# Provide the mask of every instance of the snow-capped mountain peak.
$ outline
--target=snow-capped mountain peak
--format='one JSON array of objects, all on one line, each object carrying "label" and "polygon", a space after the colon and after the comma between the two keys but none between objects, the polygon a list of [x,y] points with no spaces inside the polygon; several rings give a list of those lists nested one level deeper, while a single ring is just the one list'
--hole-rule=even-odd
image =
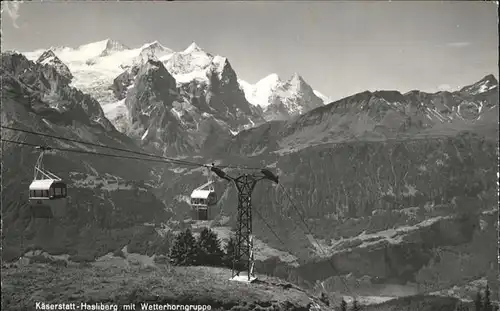
[{"label": "snow-capped mountain peak", "polygon": [[245,93],[245,96],[250,103],[256,106],[259,106],[263,108],[267,107],[271,103],[270,99],[273,93],[276,89],[282,82],[280,78],[276,73],[273,73],[268,75],[260,80],[254,85],[248,83],[244,81],[240,80],[240,85],[243,89]]},{"label": "snow-capped mountain peak", "polygon": [[293,73],[289,81],[293,81],[293,82],[297,81],[298,82],[302,82],[304,81],[302,77],[299,73],[295,72],[296,73]]},{"label": "snow-capped mountain peak", "polygon": [[67,66],[60,60],[52,50],[46,50],[48,51],[44,51],[36,61],[36,63],[38,63],[42,65],[46,65],[54,67],[56,70],[61,76],[62,77],[66,79],[66,83],[70,83],[73,78],[73,76],[71,72]]},{"label": "snow-capped mountain peak", "polygon": [[166,61],[173,55],[174,51],[164,46],[158,41],[155,41],[144,45],[140,48],[140,52],[138,57],[134,60],[134,64],[140,64],[150,59]]},{"label": "snow-capped mountain peak", "polygon": [[148,43],[144,44],[143,47],[143,48],[153,46],[163,47],[159,41],[155,40],[155,41]]},{"label": "snow-capped mountain peak", "polygon": [[90,58],[98,56],[103,52],[104,52],[108,44],[109,39],[104,40],[90,43],[82,45],[75,49],[80,52],[81,52],[82,56],[88,58]]},{"label": "snow-capped mountain peak", "polygon": [[104,50],[98,55],[102,57],[110,55],[114,53],[115,52],[127,50],[130,48],[126,46],[120,42],[115,40],[110,39],[106,39],[106,44]]},{"label": "snow-capped mountain peak", "polygon": [[46,64],[58,59],[54,52],[50,49],[42,53],[42,55],[38,58],[36,62],[42,64]]},{"label": "snow-capped mountain peak", "polygon": [[474,95],[480,94],[491,90],[497,87],[498,86],[498,82],[494,75],[491,74],[484,77],[479,81],[473,85],[467,86],[461,89],[461,91],[464,91],[470,93]]},{"label": "snow-capped mountain peak", "polygon": [[183,53],[188,54],[199,52],[204,52],[204,50],[198,46],[195,42],[192,42],[183,52]]},{"label": "snow-capped mountain peak", "polygon": [[288,80],[284,81],[275,73],[271,73],[253,85],[241,80],[239,81],[241,89],[245,92],[245,96],[251,104],[262,107],[267,115],[267,119],[285,118],[302,113],[320,106],[324,104],[323,98],[318,96],[314,91],[304,80],[298,73],[294,73]]},{"label": "snow-capped mountain peak", "polygon": [[[166,66],[168,71],[175,76],[178,83],[188,83],[195,80],[207,80],[207,71],[211,66],[213,64],[214,56],[202,50],[194,41],[190,46],[183,51],[174,53],[172,55],[166,62]],[[222,67],[224,63],[222,62]]]},{"label": "snow-capped mountain peak", "polygon": [[157,51],[164,52],[173,53],[173,50],[170,49],[161,44],[160,42],[155,40],[155,41],[146,44],[142,46],[141,50],[144,51],[144,50]]},{"label": "snow-capped mountain peak", "polygon": [[298,91],[303,87],[308,85],[304,80],[298,73],[294,73],[291,77],[286,83],[289,87]]},{"label": "snow-capped mountain peak", "polygon": [[272,73],[258,81],[255,85],[257,89],[273,89],[277,87],[282,82],[280,78],[276,73]]}]

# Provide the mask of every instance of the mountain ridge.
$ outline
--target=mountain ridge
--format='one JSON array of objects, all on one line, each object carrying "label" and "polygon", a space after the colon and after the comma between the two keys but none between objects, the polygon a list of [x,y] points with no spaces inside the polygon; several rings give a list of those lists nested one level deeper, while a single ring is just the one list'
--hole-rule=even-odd
[{"label": "mountain ridge", "polygon": [[[248,91],[238,95],[239,90],[248,89],[237,76],[227,58],[207,53],[194,42],[183,51],[170,53],[166,56],[147,55],[162,62],[173,75],[178,87],[187,95],[186,102],[195,105],[203,105],[215,98],[221,105],[214,116],[221,124],[225,123],[229,132],[235,134],[245,129],[251,128],[270,120],[288,120],[295,117],[299,123],[295,122],[299,127],[305,124],[315,124],[314,118],[321,117],[317,113],[324,107],[328,107],[335,117],[324,124],[332,128],[313,139],[316,143],[335,142],[352,139],[373,139],[377,140],[412,134],[442,131],[456,131],[461,128],[480,127],[491,132],[489,120],[495,115],[483,113],[489,109],[493,109],[498,98],[497,89],[498,82],[493,75],[488,75],[473,85],[465,86],[460,91],[428,93],[419,91],[411,91],[404,94],[397,91],[386,91],[364,92],[324,105],[314,91],[297,72],[289,80],[283,81],[275,74],[267,75],[261,82],[268,85],[268,89],[265,93],[273,105],[264,105],[263,109],[258,105],[248,103]],[[138,66],[146,60],[142,60],[116,76],[106,91],[116,98],[109,109],[105,109],[113,124],[121,130],[131,126],[127,122],[127,109],[124,100],[126,88],[131,87],[132,79],[120,86],[115,83],[130,73],[130,69]],[[217,84],[229,77],[235,77],[228,87],[213,92],[213,83]],[[241,102],[243,106],[235,107],[241,112],[233,113],[219,109],[230,103]],[[356,102],[358,97],[370,96],[356,103],[357,108],[348,110],[346,104]],[[148,46],[162,46],[156,41]],[[293,133],[292,126],[288,126],[287,133]],[[233,94],[230,100],[224,94]],[[206,113],[211,114],[216,112],[209,109]],[[248,121],[239,121],[235,123],[234,118]],[[219,81],[211,81],[217,76]],[[89,45],[84,45],[85,49],[89,49]],[[261,114],[264,120],[259,120]],[[226,72],[226,77],[221,76]]]},{"label": "mountain ridge", "polygon": [[[157,41],[145,44],[137,48],[130,48],[115,40],[106,39],[101,41],[85,44],[75,48],[64,47],[50,48],[54,53],[68,65],[75,76],[73,85],[92,95],[104,106],[109,104],[116,105],[121,99],[116,97],[109,87],[113,82],[124,70],[145,62],[149,58],[155,58],[163,62],[168,70],[174,77],[180,86],[184,84],[194,83],[206,83],[211,66],[223,65],[228,62],[227,58],[209,53],[194,42],[182,51],[176,52],[167,48]],[[324,101],[324,96],[316,91],[312,92],[308,90],[311,94],[295,94],[301,90],[295,90],[287,99],[286,89],[275,99],[280,107],[269,113],[267,118],[285,118],[298,112],[289,110],[289,109],[301,111],[308,101],[314,101],[313,107],[319,103],[320,99]],[[29,59],[35,59],[46,50],[38,50],[34,52],[24,53]],[[251,127],[262,121],[254,120],[245,125]],[[259,113],[259,107],[251,107],[253,114]],[[309,98],[303,100],[300,96],[305,96]],[[240,88],[239,83],[233,87]],[[232,128],[232,132],[240,130]],[[312,107],[305,107],[306,111]],[[120,128],[121,124],[115,124]]]},{"label": "mountain ridge", "polygon": [[[126,118],[125,108],[123,101],[125,90],[116,91],[120,86],[116,82],[136,68],[150,59],[160,60],[177,81],[177,86],[187,92],[193,90],[193,82],[196,86],[196,94],[189,95],[197,101],[202,92],[205,100],[223,100],[234,106],[242,112],[226,112],[220,111],[222,115],[215,117],[229,124],[231,131],[235,132],[262,122],[259,108],[250,106],[245,99],[236,83],[229,80],[237,76],[227,58],[207,53],[194,43],[181,52],[175,52],[163,46],[157,41],[144,45],[136,49],[120,49],[104,56],[102,50],[109,40],[83,45],[76,49],[61,48],[61,57],[69,63],[75,77],[73,85],[91,94],[105,107],[111,105],[111,109],[105,108],[107,115],[119,130],[124,128],[123,123]],[[210,78],[215,69],[225,93],[218,94],[214,97],[210,89],[211,82]],[[39,52],[33,53],[27,53],[28,58],[38,57]],[[234,118],[238,119],[237,124],[231,121]],[[129,79],[127,87],[134,81]],[[245,119],[244,124],[240,124]]]},{"label": "mountain ridge", "polygon": [[[383,140],[393,138],[399,138],[403,139],[409,135],[448,135],[448,130],[457,133],[462,130],[485,128],[490,138],[498,127],[498,114],[488,112],[498,108],[498,84],[484,93],[472,94],[462,91],[450,93],[437,92],[432,94],[418,91],[418,94],[410,93],[402,94],[398,91],[365,91],[312,110],[284,124],[283,132],[285,136],[289,136],[300,130],[302,136],[308,127],[312,133],[304,138],[298,137],[292,141],[300,144],[300,141],[310,141],[315,135],[317,143],[339,142],[349,140]],[[339,137],[332,140],[324,135],[337,134],[341,133]]]}]

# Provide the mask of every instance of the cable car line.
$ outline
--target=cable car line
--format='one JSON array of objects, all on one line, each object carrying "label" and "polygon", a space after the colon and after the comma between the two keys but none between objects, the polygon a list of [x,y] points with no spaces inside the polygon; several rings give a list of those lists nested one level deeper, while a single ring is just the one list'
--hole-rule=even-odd
[{"label": "cable car line", "polygon": [[[258,218],[259,216],[261,220],[282,245],[284,246],[285,244],[281,238],[279,236],[274,230],[260,213],[259,211],[255,209],[255,210],[252,211],[257,214]],[[252,249],[253,247],[253,238],[252,240]],[[253,257],[253,251],[251,254],[252,256]],[[292,254],[291,251],[290,254]],[[252,259],[253,262],[253,258]]]},{"label": "cable car line", "polygon": [[103,148],[131,153],[141,155],[173,161],[177,163],[186,163],[187,165],[191,165],[195,164],[198,166],[203,166],[203,164],[196,163],[183,160],[176,159],[142,152],[121,148],[108,146],[80,140],[74,139],[58,136],[42,133],[26,130],[15,128],[4,126],[2,124],[1,128],[7,129],[9,130],[21,132],[38,136],[47,137],[55,139],[84,144],[86,145]]},{"label": "cable car line", "polygon": [[[54,139],[67,141],[86,145],[114,150],[119,151],[161,159],[171,161],[172,163],[191,166],[206,167],[208,166],[205,164],[199,163],[157,155],[123,148],[107,146],[106,145],[98,144],[81,140],[68,138],[49,134],[42,133],[16,128],[1,125],[1,128],[33,135],[52,138]],[[247,167],[243,166],[227,165],[218,165],[218,167],[225,168],[247,170],[257,170],[260,168]]]},{"label": "cable car line", "polygon": [[[311,229],[310,228],[307,224],[307,223],[297,207],[294,203],[294,201],[291,197],[286,188],[280,183],[278,185],[280,186],[290,202],[292,207],[297,213],[304,224],[310,236],[314,241],[317,246],[323,254],[327,255],[327,253],[322,247],[320,243],[315,239]],[[350,288],[345,279],[341,276],[340,277],[340,278],[344,286],[350,294],[352,296],[356,299],[357,295],[352,292]],[[332,264],[331,258],[327,258],[326,262],[327,261],[333,270],[339,272],[333,263]]]},{"label": "cable car line", "polygon": [[[260,217],[262,221],[271,232],[284,247],[286,245],[284,241],[283,241],[272,227],[265,219],[260,213],[258,210],[254,209],[252,211],[259,217]],[[326,252],[322,249],[321,248],[321,246],[316,239],[315,239],[306,223],[304,218],[297,208],[296,207],[294,208],[301,219],[310,233],[311,237],[315,240],[316,245],[320,248],[323,253],[326,254]],[[354,294],[347,283],[343,277],[340,277],[342,283],[347,290],[350,295],[356,298],[358,296]],[[294,206],[293,201],[286,190],[283,185],[279,183],[287,197],[290,201],[290,202]],[[338,271],[334,266],[330,259],[327,259],[327,261],[331,266],[333,270],[338,272]],[[288,253],[292,254],[292,252]]]},{"label": "cable car line", "polygon": [[[165,163],[182,164],[177,162],[156,159],[152,159],[122,155],[111,154],[82,150],[70,148],[54,147],[50,147],[50,149],[55,150],[68,152],[72,152],[86,154],[111,157],[118,158],[129,159],[149,161],[152,162]],[[35,144],[18,141],[3,139],[0,140],[3,142],[17,144],[27,146],[35,147],[39,147],[39,145]],[[191,164],[182,163],[183,165],[199,166],[197,164],[189,163]]]},{"label": "cable car line", "polygon": [[258,210],[254,209],[253,212],[257,214],[257,216],[261,218],[262,221],[271,232],[284,247],[285,243],[283,241],[272,227],[265,219],[262,215]]},{"label": "cable car line", "polygon": [[[47,137],[55,139],[68,141],[101,148],[125,152],[171,161],[173,163],[183,165],[203,167],[210,167],[209,165],[178,159],[158,155],[121,148],[108,146],[80,140],[74,139],[26,130],[0,125],[1,128],[31,134],[38,136]],[[406,139],[402,140],[397,138],[395,139],[388,139],[384,141],[362,141],[356,138],[354,141],[350,141],[337,143],[332,143],[331,145],[353,144],[360,143],[364,144],[367,143],[376,143],[408,141],[433,140],[439,140],[448,137],[443,135],[437,135],[433,136],[425,136],[421,138]],[[260,170],[261,168],[233,165],[217,165],[217,167],[222,168],[245,170]]]}]

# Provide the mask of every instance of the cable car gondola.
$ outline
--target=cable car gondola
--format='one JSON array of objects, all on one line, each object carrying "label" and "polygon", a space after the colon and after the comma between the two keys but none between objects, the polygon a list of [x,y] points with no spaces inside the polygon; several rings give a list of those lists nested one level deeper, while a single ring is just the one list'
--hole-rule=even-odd
[{"label": "cable car gondola", "polygon": [[212,220],[213,216],[211,207],[217,204],[218,198],[214,188],[214,182],[212,178],[212,173],[209,167],[207,167],[208,177],[208,182],[201,186],[195,189],[191,194],[190,202],[192,207],[193,217],[196,220]]},{"label": "cable car gondola", "polygon": [[34,169],[34,178],[29,187],[29,198],[31,211],[34,218],[59,218],[65,215],[67,204],[67,186],[59,177],[43,168],[43,157],[45,152],[52,149],[45,147],[36,147],[41,150],[41,152]]}]

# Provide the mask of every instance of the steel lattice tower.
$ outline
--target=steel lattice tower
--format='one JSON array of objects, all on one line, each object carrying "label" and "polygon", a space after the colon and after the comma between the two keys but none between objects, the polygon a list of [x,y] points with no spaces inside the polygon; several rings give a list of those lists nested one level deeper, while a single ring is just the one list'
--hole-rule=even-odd
[{"label": "steel lattice tower", "polygon": [[232,278],[239,276],[241,272],[246,271],[249,282],[255,279],[253,268],[254,264],[252,229],[252,193],[258,181],[265,179],[278,183],[278,178],[268,170],[262,169],[260,174],[243,174],[236,178],[231,177],[218,168],[212,166],[212,170],[220,177],[234,183],[238,192],[237,223],[237,229],[233,261],[232,274]]}]

